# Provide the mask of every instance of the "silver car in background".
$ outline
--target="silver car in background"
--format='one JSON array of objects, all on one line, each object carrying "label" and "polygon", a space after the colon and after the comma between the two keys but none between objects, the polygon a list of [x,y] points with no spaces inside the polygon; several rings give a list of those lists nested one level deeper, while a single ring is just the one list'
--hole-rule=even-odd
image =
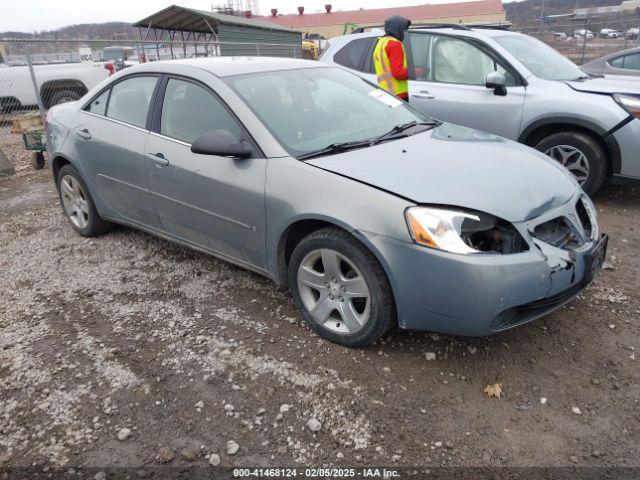
[{"label": "silver car in background", "polygon": [[49,111],[47,135],[50,164],[63,207],[73,228],[83,237],[103,234],[115,223],[127,225],[216,256],[264,275],[289,289],[305,320],[321,336],[348,346],[368,345],[393,327],[467,335],[487,335],[526,323],[569,301],[590,282],[604,260],[607,238],[599,232],[594,206],[570,174],[558,164],[533,149],[493,135],[434,120],[348,71],[308,61],[262,57],[186,60],[145,64],[123,70],[76,102],[55,107]]},{"label": "silver car in background", "polygon": [[[412,28],[404,38],[411,77],[409,83],[410,103],[429,115],[442,120],[482,130],[532,146],[557,160],[570,170],[589,194],[597,191],[606,179],[621,182],[640,182],[640,85],[637,80],[598,78],[588,75],[560,53],[533,37],[500,29],[472,28],[459,25],[445,28]],[[376,78],[371,60],[373,49],[381,30],[333,38],[329,48],[320,59],[324,63],[346,67],[375,82]]]},{"label": "silver car in background", "polygon": [[[640,77],[640,47],[636,47],[616,52],[600,57],[582,65],[582,69],[587,72],[596,75],[607,75]],[[638,85],[640,85],[640,78],[638,78]]]}]

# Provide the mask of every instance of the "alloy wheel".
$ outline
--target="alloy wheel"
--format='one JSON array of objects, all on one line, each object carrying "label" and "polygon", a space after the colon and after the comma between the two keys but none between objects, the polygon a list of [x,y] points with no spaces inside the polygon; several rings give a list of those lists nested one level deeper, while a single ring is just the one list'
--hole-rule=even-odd
[{"label": "alloy wheel", "polygon": [[322,248],[311,251],[305,256],[298,269],[297,281],[299,293],[305,307],[316,321],[327,329],[340,334],[354,334],[360,331],[369,320],[371,311],[371,301],[369,289],[366,281],[354,263],[345,256],[334,250]]},{"label": "alloy wheel", "polygon": [[582,151],[575,147],[570,145],[555,145],[546,150],[545,153],[546,154],[555,160],[559,162],[572,173],[580,185],[583,185],[587,180],[589,176],[590,170],[589,162],[586,156]]},{"label": "alloy wheel", "polygon": [[89,222],[89,207],[84,190],[76,178],[70,175],[65,175],[61,180],[60,187],[63,206],[66,213],[74,225],[81,229],[86,228]]}]

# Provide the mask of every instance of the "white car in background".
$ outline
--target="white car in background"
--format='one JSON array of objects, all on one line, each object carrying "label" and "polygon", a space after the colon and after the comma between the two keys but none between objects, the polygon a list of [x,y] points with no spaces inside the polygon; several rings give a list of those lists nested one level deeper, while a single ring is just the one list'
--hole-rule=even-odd
[{"label": "white car in background", "polygon": [[640,28],[635,27],[627,30],[625,36],[629,39],[637,39],[640,34]]},{"label": "white car in background", "polygon": [[[605,181],[640,183],[640,84],[633,78],[626,79],[606,78],[589,75],[560,53],[533,37],[501,29],[453,26],[419,26],[409,29],[404,41],[408,59],[410,104],[435,118],[508,138],[533,147],[557,160],[571,172],[589,195],[596,192]],[[325,63],[339,65],[357,71],[370,82],[377,82],[372,57],[377,40],[383,33],[377,30],[333,38],[329,48],[319,60]]]},{"label": "white car in background", "polygon": [[593,32],[587,29],[579,29],[574,31],[574,37],[586,37],[586,39],[592,39],[595,37],[594,36]]},{"label": "white car in background", "polygon": [[[45,109],[61,103],[78,100],[91,89],[109,76],[109,72],[102,63],[85,62],[81,63],[74,63],[39,65],[33,65],[39,94]],[[2,63],[0,70],[0,110],[12,110],[37,105],[38,101],[28,65],[14,65]]]},{"label": "white car in background", "polygon": [[608,28],[602,28],[600,32],[600,37],[603,38],[617,38],[623,36],[623,33],[617,30]]}]

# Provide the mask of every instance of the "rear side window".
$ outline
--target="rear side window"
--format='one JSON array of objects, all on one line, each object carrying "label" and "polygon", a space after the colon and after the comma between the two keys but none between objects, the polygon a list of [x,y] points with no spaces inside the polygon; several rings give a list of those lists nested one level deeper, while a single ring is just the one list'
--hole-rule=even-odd
[{"label": "rear side window", "polygon": [[216,96],[204,88],[194,83],[176,79],[170,79],[167,84],[162,110],[160,133],[166,136],[192,144],[196,139],[209,132],[217,130],[226,130],[234,134],[237,138],[241,138],[241,129],[238,123]]},{"label": "rear side window", "polygon": [[636,70],[640,70],[640,54],[630,54],[632,55],[627,55],[624,59],[624,69]]},{"label": "rear side window", "polygon": [[106,116],[138,127],[144,128],[150,103],[157,80],[157,77],[136,76],[122,81],[113,86],[109,100]]},{"label": "rear side window", "polygon": [[101,116],[105,116],[107,104],[108,99],[110,90],[107,90],[88,104],[84,110]]},{"label": "rear side window", "polygon": [[336,53],[334,57],[335,62],[345,67],[360,71],[369,71],[368,64],[365,68],[365,62],[373,44],[377,41],[377,37],[365,38],[357,39],[349,43]]},{"label": "rear side window", "polygon": [[608,61],[611,66],[617,68],[633,70],[640,70],[640,54],[636,53],[618,57]]},{"label": "rear side window", "polygon": [[624,57],[622,56],[611,60],[609,60],[609,64],[614,67],[617,68],[623,68],[624,62]]}]

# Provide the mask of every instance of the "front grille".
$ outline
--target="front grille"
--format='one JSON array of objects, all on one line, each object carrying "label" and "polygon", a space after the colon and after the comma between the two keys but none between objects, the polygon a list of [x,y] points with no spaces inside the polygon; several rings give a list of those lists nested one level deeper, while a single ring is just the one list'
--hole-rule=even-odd
[{"label": "front grille", "polygon": [[547,314],[565,304],[576,296],[586,286],[582,283],[579,283],[553,296],[535,301],[508,309],[496,316],[491,325],[493,331],[498,331],[528,322]]},{"label": "front grille", "polygon": [[535,227],[533,234],[536,238],[546,243],[561,249],[568,250],[574,250],[582,245],[578,233],[568,220],[564,217],[558,217]]},{"label": "front grille", "polygon": [[573,251],[582,248],[588,242],[597,237],[597,225],[593,208],[583,196],[576,201],[574,212],[567,212],[567,216],[560,216],[547,221],[536,226],[532,233],[535,238],[555,247],[560,249]]}]

